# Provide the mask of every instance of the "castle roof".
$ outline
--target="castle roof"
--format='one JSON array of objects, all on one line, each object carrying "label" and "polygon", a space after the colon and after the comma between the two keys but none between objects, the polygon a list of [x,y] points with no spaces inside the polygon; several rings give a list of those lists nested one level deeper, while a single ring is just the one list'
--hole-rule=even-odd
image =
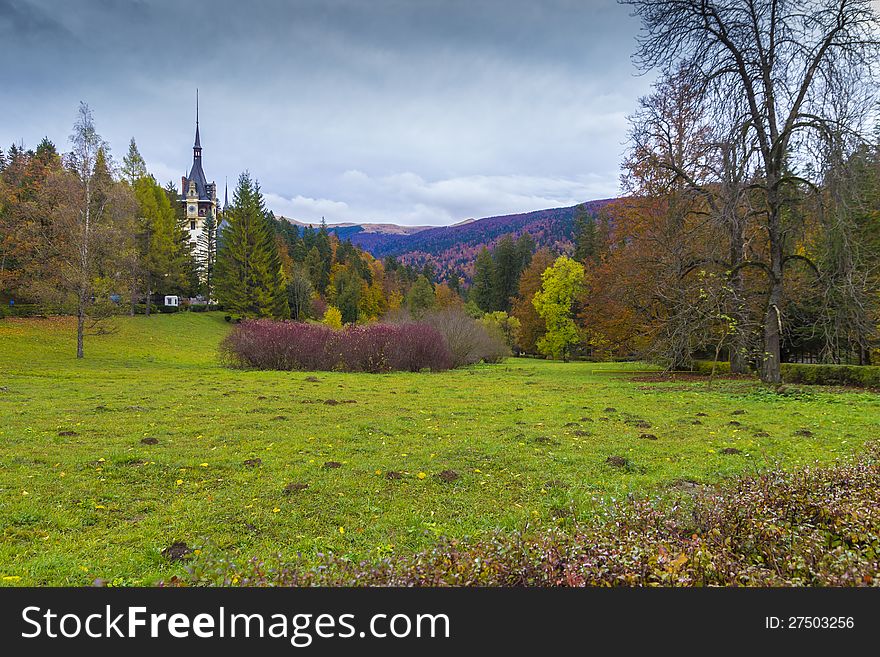
[{"label": "castle roof", "polygon": [[196,124],[195,137],[193,149],[193,163],[189,173],[187,175],[183,192],[185,197],[188,193],[188,189],[191,182],[195,182],[197,196],[199,200],[213,200],[213,185],[209,185],[207,178],[202,167],[202,163],[201,152],[198,111],[198,96],[197,94],[196,113]]}]

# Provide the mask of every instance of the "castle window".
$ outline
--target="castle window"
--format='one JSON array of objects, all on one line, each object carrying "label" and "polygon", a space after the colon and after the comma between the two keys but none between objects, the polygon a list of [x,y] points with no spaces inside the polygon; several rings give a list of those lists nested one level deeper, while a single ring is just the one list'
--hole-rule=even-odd
[{"label": "castle window", "polygon": [[191,220],[190,225],[190,230],[196,230],[196,222],[195,220]]}]

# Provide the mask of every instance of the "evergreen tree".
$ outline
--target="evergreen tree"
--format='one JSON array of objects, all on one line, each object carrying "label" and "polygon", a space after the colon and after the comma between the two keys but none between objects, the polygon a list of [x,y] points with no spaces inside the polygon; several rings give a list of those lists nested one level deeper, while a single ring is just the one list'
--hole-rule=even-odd
[{"label": "evergreen tree", "polygon": [[243,316],[260,317],[289,317],[289,309],[279,256],[273,230],[269,223],[259,185],[245,172],[239,178],[228,219],[228,226],[224,228],[222,244],[217,256],[215,279],[217,298],[229,312]]},{"label": "evergreen tree", "polygon": [[359,316],[359,306],[363,290],[365,286],[363,279],[359,276],[353,265],[349,263],[343,266],[334,273],[332,287],[334,292],[333,297],[333,305],[340,310],[343,323],[356,323]]},{"label": "evergreen tree", "polygon": [[123,180],[127,181],[132,186],[140,179],[147,175],[147,170],[145,161],[139,152],[134,138],[132,137],[130,141],[128,152],[123,158],[122,175]]},{"label": "evergreen tree", "polygon": [[456,271],[452,271],[447,277],[447,284],[450,289],[461,298],[463,295],[462,284],[462,280],[460,274]]},{"label": "evergreen tree", "polygon": [[574,254],[575,260],[584,263],[597,259],[600,249],[600,238],[596,223],[596,219],[594,215],[588,212],[585,205],[580,205],[578,209],[574,222],[574,235],[575,249]]},{"label": "evergreen tree", "polygon": [[414,317],[421,317],[428,310],[434,307],[436,301],[435,296],[434,289],[429,280],[423,275],[420,274],[410,289],[406,299],[407,306]]},{"label": "evergreen tree", "polygon": [[321,225],[316,235],[314,244],[320,257],[320,266],[316,271],[317,278],[312,281],[320,294],[325,294],[330,280],[330,273],[333,260],[333,251],[328,230],[325,220],[322,218]]},{"label": "evergreen tree", "polygon": [[138,202],[140,222],[137,239],[138,247],[141,255],[143,283],[147,298],[147,313],[149,313],[149,302],[152,294],[187,294],[192,286],[193,258],[187,234],[182,234],[175,210],[163,188],[159,186],[152,176],[148,175],[137,180],[134,185],[135,196]]},{"label": "evergreen tree", "polygon": [[495,263],[489,251],[485,246],[476,258],[474,274],[470,295],[473,302],[484,312],[490,312],[494,310],[497,297],[495,290]]}]

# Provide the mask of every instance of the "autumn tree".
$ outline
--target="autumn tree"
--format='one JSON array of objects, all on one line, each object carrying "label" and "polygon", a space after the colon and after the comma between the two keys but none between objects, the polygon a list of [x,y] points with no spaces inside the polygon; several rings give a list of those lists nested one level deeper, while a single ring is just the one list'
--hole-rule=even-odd
[{"label": "autumn tree", "polygon": [[546,331],[546,324],[543,318],[538,313],[533,303],[534,294],[541,289],[542,275],[546,269],[552,265],[555,259],[552,253],[546,249],[541,249],[534,254],[528,266],[522,273],[519,280],[517,295],[513,301],[511,313],[520,323],[517,344],[525,353],[535,353],[537,349],[537,343]]},{"label": "autumn tree", "polygon": [[817,136],[859,131],[873,100],[869,89],[877,59],[877,17],[869,0],[812,0],[806,3],[783,0],[626,0],[644,25],[636,58],[643,69],[673,70],[681,66],[692,72],[719,122],[732,117],[755,146],[760,174],[749,184],[761,196],[756,216],[768,242],[764,259],[744,261],[741,267],[755,267],[764,273],[768,285],[763,316],[762,379],[767,382],[780,382],[780,341],[785,319],[782,314],[786,269],[803,255],[796,252],[793,236],[798,230],[797,191],[810,171],[796,164],[810,161],[814,155],[810,148]]},{"label": "autumn tree", "polygon": [[563,254],[542,275],[541,289],[535,293],[532,302],[537,312],[543,319],[547,328],[546,333],[538,341],[537,345],[539,350],[550,358],[567,360],[570,354],[571,348],[580,342],[579,330],[573,319],[573,305],[582,290],[584,279],[584,266]]}]

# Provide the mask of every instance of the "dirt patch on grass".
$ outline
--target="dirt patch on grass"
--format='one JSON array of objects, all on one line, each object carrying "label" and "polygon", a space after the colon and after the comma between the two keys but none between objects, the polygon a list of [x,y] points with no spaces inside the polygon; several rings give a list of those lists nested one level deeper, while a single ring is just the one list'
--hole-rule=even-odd
[{"label": "dirt patch on grass", "polygon": [[58,432],[57,436],[67,437],[74,436],[78,436],[79,434],[78,432],[70,430],[66,431],[62,431]]},{"label": "dirt patch on grass", "polygon": [[167,559],[172,562],[176,562],[186,559],[193,551],[184,541],[177,541],[162,550],[161,554]]},{"label": "dirt patch on grass", "polygon": [[638,438],[646,440],[650,440],[654,441],[659,439],[656,435],[648,433],[643,433]]},{"label": "dirt patch on grass", "polygon": [[315,383],[319,383],[320,381],[319,377],[313,376],[309,376],[304,379],[306,382]]},{"label": "dirt patch on grass", "polygon": [[742,450],[731,447],[720,450],[720,454],[727,455],[732,455],[743,454]]},{"label": "dirt patch on grass", "polygon": [[301,482],[293,482],[289,483],[284,487],[283,492],[285,495],[289,495],[303,491],[309,488],[309,484]]},{"label": "dirt patch on grass", "polygon": [[155,445],[159,442],[157,438],[153,437],[144,437],[146,438],[142,438],[140,442],[145,445]]},{"label": "dirt patch on grass", "polygon": [[340,402],[335,399],[328,399],[323,402],[326,405],[338,405]]},{"label": "dirt patch on grass", "polygon": [[329,462],[325,462],[322,466],[323,469],[337,469],[341,467],[342,467],[342,463],[334,461],[327,461]]},{"label": "dirt patch on grass", "polygon": [[250,468],[254,468],[262,466],[262,459],[258,457],[256,458],[248,459],[243,462],[243,466]]},{"label": "dirt patch on grass", "polygon": [[456,481],[460,478],[459,474],[453,470],[444,470],[437,475],[439,479],[447,483]]},{"label": "dirt patch on grass", "polygon": [[711,487],[700,483],[692,479],[677,479],[669,484],[668,489],[672,491],[694,495],[698,494],[711,489]]},{"label": "dirt patch on grass", "polygon": [[277,415],[273,417],[272,420],[277,421],[282,421],[287,420],[287,416],[281,415]]},{"label": "dirt patch on grass", "polygon": [[765,431],[757,431],[753,434],[754,436],[755,437],[770,437],[769,433]]},{"label": "dirt patch on grass", "polygon": [[399,480],[403,478],[403,475],[400,471],[387,471],[384,476],[388,480]]},{"label": "dirt patch on grass", "polygon": [[593,434],[589,431],[579,429],[572,432],[573,436],[583,437],[592,435]]},{"label": "dirt patch on grass", "polygon": [[617,468],[624,468],[629,465],[629,461],[625,457],[619,456],[611,456],[606,459],[605,463],[610,466]]},{"label": "dirt patch on grass", "polygon": [[793,435],[799,437],[813,437],[815,433],[809,429],[805,428],[801,428],[793,432]]}]

